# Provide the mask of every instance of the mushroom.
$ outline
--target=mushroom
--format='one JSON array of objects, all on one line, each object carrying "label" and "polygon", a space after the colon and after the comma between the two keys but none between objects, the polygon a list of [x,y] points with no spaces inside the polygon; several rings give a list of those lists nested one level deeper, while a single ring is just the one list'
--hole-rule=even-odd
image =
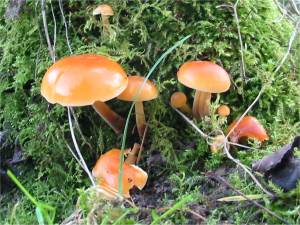
[{"label": "mushroom", "polygon": [[[246,116],[242,118],[242,119],[236,127],[235,126],[237,122],[237,121],[232,122],[229,126],[227,130],[227,133],[231,132],[229,136],[231,142],[237,143],[240,139],[240,138],[245,137],[255,139],[262,142],[269,139],[265,129],[264,128],[256,118],[251,116]],[[234,128],[233,132],[231,130]]]},{"label": "mushroom", "polygon": [[171,97],[170,102],[170,103],[172,107],[180,109],[183,112],[188,114],[192,114],[192,110],[191,109],[187,103],[187,99],[186,95],[182,92],[174,92]]},{"label": "mushroom", "polygon": [[108,30],[110,25],[109,21],[109,17],[114,15],[114,14],[113,10],[111,6],[107,4],[101,4],[93,11],[93,15],[101,15],[103,27],[103,30],[106,31]]},{"label": "mushroom", "polygon": [[227,117],[230,113],[230,108],[226,105],[222,105],[218,107],[217,112],[219,116],[223,117]]},{"label": "mushroom", "polygon": [[146,124],[145,116],[143,106],[143,101],[147,101],[152,100],[158,97],[158,91],[154,83],[148,80],[145,83],[145,78],[141,76],[129,76],[128,79],[128,85],[127,87],[117,98],[121,100],[128,101],[134,101],[135,106],[136,122],[138,133],[140,138],[142,139],[145,130]]},{"label": "mushroom", "polygon": [[210,114],[210,109],[211,93],[220,93],[224,92],[228,90],[230,86],[230,79],[228,73],[221,67],[211,62],[207,61],[191,61],[183,64],[179,69],[177,75],[179,82],[188,87],[195,89],[196,91],[193,104],[193,114],[195,118],[201,118]]},{"label": "mushroom", "polygon": [[[116,196],[118,192],[118,188],[119,166],[120,160],[121,150],[117,149],[112,149],[100,156],[100,157],[97,161],[92,171],[93,176],[97,178],[99,182],[99,187],[112,194]],[[135,186],[141,190],[142,190],[146,183],[148,178],[148,174],[143,170],[137,166],[124,162],[123,166],[122,189],[122,195],[127,198],[130,198],[129,190]]]},{"label": "mushroom", "polygon": [[52,65],[47,71],[42,81],[41,88],[41,94],[45,97],[47,101],[53,104],[57,103],[63,106],[81,106],[92,105],[97,112],[111,127],[118,134],[122,129],[124,125],[124,119],[110,109],[104,102],[114,98],[124,91],[128,83],[128,79],[126,74],[122,67],[117,63],[103,56],[94,54],[84,54],[82,55],[74,55],[61,59]]}]

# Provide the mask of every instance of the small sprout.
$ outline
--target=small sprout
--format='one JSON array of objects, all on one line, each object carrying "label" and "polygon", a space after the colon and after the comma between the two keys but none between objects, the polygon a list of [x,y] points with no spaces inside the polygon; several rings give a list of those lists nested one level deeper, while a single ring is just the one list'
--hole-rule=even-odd
[{"label": "small sprout", "polygon": [[170,103],[172,107],[180,109],[183,112],[190,115],[192,114],[192,110],[191,109],[187,103],[187,99],[186,95],[182,92],[174,92],[171,97],[170,102]]},{"label": "small sprout", "polygon": [[146,126],[146,122],[145,117],[143,106],[143,101],[149,101],[154,99],[158,97],[158,91],[154,83],[149,80],[146,81],[144,85],[143,84],[145,80],[145,78],[141,76],[129,76],[128,79],[128,85],[126,89],[118,96],[118,99],[125,101],[134,101],[135,106],[136,122],[138,133],[141,140],[143,137]]},{"label": "small sprout", "polygon": [[[93,176],[97,178],[99,182],[99,188],[109,193],[114,197],[118,196],[118,187],[119,167],[121,152],[121,150],[117,149],[113,149],[100,156],[95,165],[92,171]],[[124,162],[123,166],[122,189],[122,195],[126,198],[130,198],[129,190],[135,186],[141,190],[142,190],[146,183],[148,178],[148,174],[140,168],[134,165]]]},{"label": "small sprout", "polygon": [[188,87],[192,88],[196,90],[193,106],[193,114],[195,118],[202,118],[210,114],[210,109],[211,93],[220,93],[224,92],[228,90],[230,86],[230,79],[228,73],[221,67],[211,62],[207,61],[191,61],[183,64],[179,69],[177,75],[179,82]]},{"label": "small sprout", "polygon": [[114,98],[124,91],[128,83],[128,79],[126,74],[122,67],[118,63],[111,60],[104,56],[93,54],[83,54],[81,55],[73,55],[59,60],[48,69],[42,81],[41,88],[41,94],[45,97],[47,101],[53,104],[56,103],[66,106],[74,107],[92,105],[96,111],[112,128],[118,134],[122,129],[124,125],[124,119],[110,109],[104,102]]},{"label": "small sprout", "polygon": [[113,10],[111,6],[107,4],[101,4],[93,11],[93,15],[101,15],[103,27],[103,29],[105,32],[108,31],[110,26],[109,17],[114,15],[114,14]]},{"label": "small sprout", "polygon": [[235,125],[237,121],[232,122],[228,128],[227,133],[231,132],[230,136],[229,137],[231,141],[231,142],[238,143],[239,139],[243,137],[255,139],[261,142],[262,142],[269,139],[265,129],[264,128],[256,118],[251,116],[245,116],[240,122],[234,129],[231,133],[232,129]]},{"label": "small sprout", "polygon": [[218,107],[217,111],[218,115],[222,117],[226,117],[230,115],[230,108],[226,105],[222,105]]}]

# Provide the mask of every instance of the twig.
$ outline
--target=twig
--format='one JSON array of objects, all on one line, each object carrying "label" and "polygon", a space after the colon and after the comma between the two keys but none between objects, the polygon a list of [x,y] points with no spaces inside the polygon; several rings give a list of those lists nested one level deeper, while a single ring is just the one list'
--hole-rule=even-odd
[{"label": "twig", "polygon": [[227,188],[228,187],[238,194],[242,196],[249,201],[255,205],[276,218],[282,222],[286,224],[290,224],[288,222],[276,214],[256,201],[247,197],[246,195],[239,190],[233,187],[227,180],[220,176],[215,173],[211,172],[210,172],[206,174],[206,176],[215,180],[219,182],[224,184]]},{"label": "twig", "polygon": [[289,40],[288,48],[285,54],[276,68],[274,72],[277,73],[282,66],[284,62],[285,62],[287,58],[290,53],[292,46],[293,43],[296,37],[298,32],[299,32],[300,26],[300,19],[299,19],[296,24],[292,33]]},{"label": "twig", "polygon": [[86,139],[80,127],[77,117],[73,108],[71,108],[71,112],[74,119],[76,129],[77,129],[85,145],[86,143],[91,150],[93,149],[91,145]]},{"label": "twig", "polygon": [[71,134],[72,139],[74,144],[75,149],[77,153],[77,155],[78,155],[81,162],[81,166],[83,166],[83,168],[88,175],[94,187],[95,185],[95,183],[90,171],[89,170],[85,162],[85,161],[82,156],[76,140],[76,137],[75,137],[73,128],[71,116],[71,112],[70,107],[66,107],[68,108],[68,117],[69,123]]},{"label": "twig", "polygon": [[238,13],[237,8],[240,0],[237,0],[234,5],[232,4],[225,4],[217,6],[217,8],[222,7],[227,7],[232,9],[234,14],[235,21],[237,26],[238,36],[240,45],[241,63],[241,71],[244,82],[248,81],[247,80],[246,74],[246,70],[244,58],[244,47],[243,40],[241,35],[240,22],[238,15]]},{"label": "twig", "polygon": [[294,9],[298,15],[299,16],[300,16],[300,12],[295,1],[293,0],[291,0],[292,4],[292,5]]},{"label": "twig", "polygon": [[183,209],[186,211],[192,214],[197,217],[203,221],[207,221],[207,218],[206,218],[200,214],[190,209]]},{"label": "twig", "polygon": [[42,14],[44,29],[45,34],[48,47],[48,48],[52,61],[55,62],[55,54],[52,46],[50,41],[48,29],[46,15],[45,7],[46,8],[45,4],[45,0],[41,0],[41,6]]},{"label": "twig", "polygon": [[54,56],[55,56],[56,45],[57,33],[57,26],[56,19],[54,13],[53,7],[52,5],[52,1],[50,0],[50,4],[51,10],[52,15],[54,24],[53,33],[53,45],[52,50],[53,48]]},{"label": "twig", "polygon": [[265,192],[268,196],[273,197],[274,197],[274,195],[263,187],[250,170],[244,164],[240,163],[240,161],[234,158],[230,153],[227,147],[227,137],[225,137],[224,140],[224,151],[229,159],[230,159],[243,169],[252,179],[256,184],[257,186],[261,188],[261,190]]},{"label": "twig", "polygon": [[62,4],[62,0],[57,1],[59,2],[59,6],[61,14],[62,15],[63,21],[65,28],[65,34],[67,42],[68,47],[71,54],[73,54],[70,43],[69,38],[68,32],[68,28],[65,17]]}]

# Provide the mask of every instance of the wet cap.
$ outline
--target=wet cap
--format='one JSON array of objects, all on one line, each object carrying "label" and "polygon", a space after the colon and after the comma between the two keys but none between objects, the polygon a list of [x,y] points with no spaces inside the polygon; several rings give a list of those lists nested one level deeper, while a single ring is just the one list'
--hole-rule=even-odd
[{"label": "wet cap", "polygon": [[118,63],[104,56],[93,54],[85,54],[81,55],[75,55],[63,58],[52,65],[47,71],[42,81],[41,88],[41,94],[52,104],[57,103],[66,106],[82,106],[91,105],[96,101],[100,101],[104,102],[116,97],[125,90],[128,82],[128,79],[124,70]]},{"label": "wet cap", "polygon": [[209,61],[191,61],[183,64],[179,69],[177,74],[179,82],[186,86],[199,91],[211,93],[219,93],[224,92],[228,90],[230,86],[230,79],[228,73],[220,66]]}]

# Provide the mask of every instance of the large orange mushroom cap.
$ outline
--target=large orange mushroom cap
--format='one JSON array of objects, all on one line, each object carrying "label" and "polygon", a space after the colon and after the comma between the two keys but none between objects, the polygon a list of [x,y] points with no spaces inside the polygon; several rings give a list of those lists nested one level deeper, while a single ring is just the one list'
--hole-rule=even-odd
[{"label": "large orange mushroom cap", "polygon": [[[99,179],[99,183],[100,187],[112,193],[117,194],[118,190],[118,186],[119,166],[120,160],[121,150],[117,149],[111,149],[111,150],[102,155],[97,161],[95,166],[92,171],[93,175],[94,176]],[[122,188],[124,197],[130,197],[129,190],[134,186],[138,187],[141,190],[145,185],[147,181],[148,177],[147,173],[140,168],[134,165],[129,164],[124,161],[123,167]]]},{"label": "large orange mushroom cap", "polygon": [[[262,142],[269,139],[269,138],[265,129],[264,128],[256,118],[251,116],[245,116],[240,122],[234,129],[230,135],[229,137],[231,141],[236,143],[240,140],[239,139],[243,137],[252,138]],[[238,121],[233,121],[230,125],[227,130],[227,133],[229,133]]]},{"label": "large orange mushroom cap", "polygon": [[125,101],[139,101],[137,102],[148,101],[154,99],[158,97],[158,91],[154,83],[149,80],[146,81],[142,89],[141,88],[145,80],[145,77],[139,76],[129,76],[128,79],[128,85],[126,89],[118,96],[118,99]]},{"label": "large orange mushroom cap", "polygon": [[58,103],[64,106],[82,106],[91,105],[96,101],[104,102],[113,98],[114,98],[124,91],[128,83],[128,79],[126,74],[122,67],[118,63],[100,55],[92,54],[84,54],[82,55],[75,55],[63,58],[52,65],[47,71],[42,81],[41,88],[41,94],[51,103]]},{"label": "large orange mushroom cap", "polygon": [[220,66],[209,61],[191,61],[183,64],[180,68],[177,74],[179,82],[180,82],[186,86],[203,92],[214,93],[219,93],[224,92],[228,90],[230,86],[230,79],[228,73]]}]

